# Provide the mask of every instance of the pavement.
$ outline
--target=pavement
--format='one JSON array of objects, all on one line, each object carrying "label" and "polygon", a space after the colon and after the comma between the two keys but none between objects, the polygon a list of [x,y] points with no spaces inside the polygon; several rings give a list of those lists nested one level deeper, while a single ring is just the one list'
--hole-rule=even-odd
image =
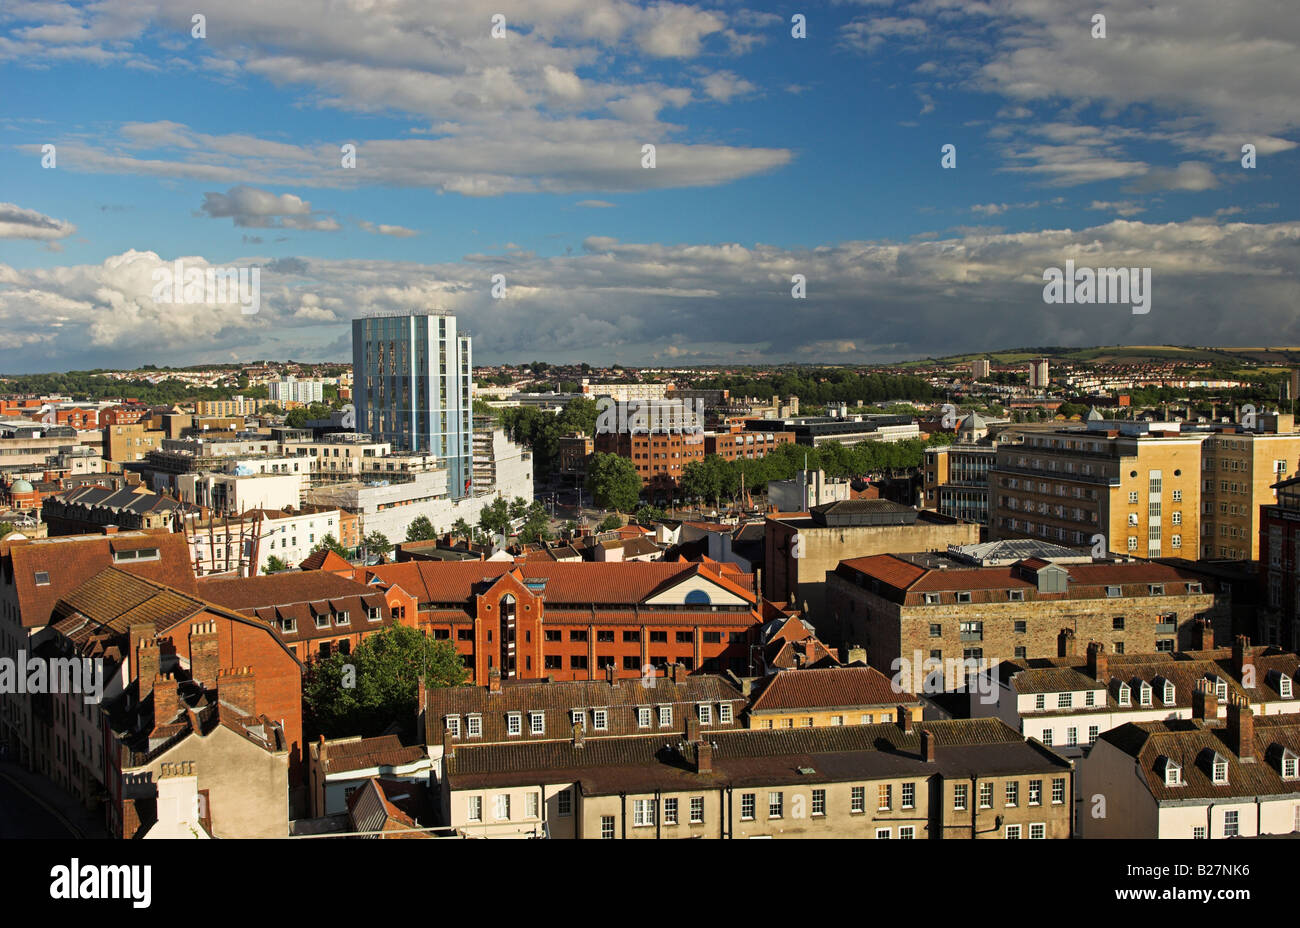
[{"label": "pavement", "polygon": [[11,761],[0,761],[0,838],[86,838],[107,839],[109,835],[102,820],[83,806],[77,799],[46,778]]}]

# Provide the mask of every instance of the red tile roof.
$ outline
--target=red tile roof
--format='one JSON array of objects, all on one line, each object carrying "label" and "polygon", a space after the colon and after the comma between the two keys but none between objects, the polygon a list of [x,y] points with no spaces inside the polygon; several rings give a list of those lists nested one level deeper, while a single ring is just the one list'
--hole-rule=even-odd
[{"label": "red tile roof", "polygon": [[825,669],[784,670],[771,676],[759,695],[751,701],[750,713],[804,709],[856,708],[860,706],[901,705],[916,705],[919,699],[907,690],[895,690],[892,680],[877,669],[870,667],[838,667]]},{"label": "red tile roof", "polygon": [[[184,535],[158,530],[143,530],[109,535],[77,535],[13,542],[0,548],[0,556],[5,582],[15,584],[23,628],[40,627],[50,623],[57,601],[104,569],[114,565],[113,549],[158,547],[158,560],[130,560],[116,565],[128,573],[157,581],[182,592],[195,593],[196,583],[189,557],[189,547]],[[37,585],[35,579],[38,571],[48,575],[48,585]]]}]

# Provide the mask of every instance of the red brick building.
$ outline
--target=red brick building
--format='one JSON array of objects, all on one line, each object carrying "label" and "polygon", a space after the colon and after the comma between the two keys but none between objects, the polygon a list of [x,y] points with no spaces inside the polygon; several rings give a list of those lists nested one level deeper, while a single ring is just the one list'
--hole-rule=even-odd
[{"label": "red brick building", "polygon": [[494,669],[506,679],[604,680],[611,666],[619,677],[642,676],[644,667],[653,666],[660,675],[669,663],[681,663],[687,671],[747,670],[761,622],[752,575],[717,571],[704,564],[651,562],[442,562],[416,561],[357,569],[357,578],[386,591],[399,588],[418,600],[418,626],[436,638],[452,640],[464,658],[474,681],[485,683]]},{"label": "red brick building", "polygon": [[[321,558],[326,569],[294,571],[244,578],[211,577],[198,580],[198,594],[213,602],[258,619],[274,629],[302,663],[329,657],[335,650],[348,655],[367,636],[393,623],[416,627],[416,601],[398,585],[382,591],[333,572],[329,559]],[[334,555],[336,559],[351,570],[351,565]]]}]

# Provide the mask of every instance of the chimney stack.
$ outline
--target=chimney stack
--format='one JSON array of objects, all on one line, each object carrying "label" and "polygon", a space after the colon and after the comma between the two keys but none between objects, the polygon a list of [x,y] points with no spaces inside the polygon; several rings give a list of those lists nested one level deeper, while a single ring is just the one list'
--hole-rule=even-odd
[{"label": "chimney stack", "polygon": [[1255,763],[1255,749],[1253,725],[1253,715],[1248,700],[1238,697],[1230,699],[1227,713],[1226,730],[1228,746],[1234,751],[1243,763]]},{"label": "chimney stack", "polygon": [[[142,701],[151,693],[154,681],[160,672],[161,658],[157,642],[151,637],[142,637],[137,639],[134,626],[131,630],[131,640],[135,646],[133,654],[137,662],[136,671],[136,678],[138,682],[138,697]],[[152,632],[152,623],[149,628]]]},{"label": "chimney stack", "polygon": [[1088,664],[1088,673],[1097,681],[1104,684],[1109,681],[1108,662],[1108,657],[1105,652],[1105,644],[1098,642],[1090,642],[1087,650]]},{"label": "chimney stack", "polygon": [[810,666],[816,661],[816,640],[815,636],[810,636],[803,641],[804,659],[807,665]]},{"label": "chimney stack", "polygon": [[1193,718],[1202,721],[1218,721],[1218,709],[1217,698],[1211,685],[1203,680],[1197,683],[1192,695],[1192,702]]},{"label": "chimney stack", "polygon": [[246,666],[239,668],[231,668],[218,671],[217,682],[218,697],[219,701],[244,714],[251,716],[256,715],[256,705],[254,676],[250,667]]},{"label": "chimney stack", "polygon": [[896,707],[897,715],[897,723],[904,732],[912,732],[912,719],[911,714],[907,708],[901,704]]},{"label": "chimney stack", "polygon": [[1058,636],[1058,657],[1075,657],[1075,634],[1072,629],[1066,628],[1061,630]]},{"label": "chimney stack", "polygon": [[1234,640],[1232,651],[1232,664],[1234,672],[1244,688],[1253,689],[1255,685],[1255,670],[1253,662],[1253,657],[1250,652],[1250,642],[1248,637],[1239,635]]},{"label": "chimney stack", "polygon": [[712,744],[707,741],[699,741],[695,746],[696,773],[705,775],[712,774],[713,770],[712,763]]},{"label": "chimney stack", "polygon": [[673,662],[667,666],[667,674],[671,682],[675,684],[679,682],[681,665],[677,662]]},{"label": "chimney stack", "polygon": [[205,687],[210,687],[215,684],[219,663],[218,639],[215,620],[192,624],[190,632],[189,641],[190,663],[190,674],[193,681]]},{"label": "chimney stack", "polygon": [[696,742],[700,740],[700,723],[697,715],[691,714],[686,718],[686,733],[685,737],[688,742]]},{"label": "chimney stack", "polygon": [[155,674],[152,683],[152,688],[154,700],[154,730],[173,721],[181,709],[181,701],[178,689],[178,682],[172,675]]},{"label": "chimney stack", "polygon": [[611,686],[615,683],[616,671],[614,665],[611,663],[606,666],[606,682]]},{"label": "chimney stack", "polygon": [[488,684],[489,692],[498,694],[501,690],[501,674],[499,669],[494,668],[489,673],[489,680]]},{"label": "chimney stack", "polygon": [[581,722],[575,721],[572,725],[572,742],[574,747],[579,748],[584,747],[585,739],[585,725]]},{"label": "chimney stack", "polygon": [[936,762],[937,756],[937,742],[935,738],[929,730],[922,729],[921,734],[921,750],[922,758],[925,762],[930,763]]},{"label": "chimney stack", "polygon": [[1215,648],[1214,639],[1213,625],[1208,618],[1202,618],[1197,621],[1196,628],[1195,642],[1198,650],[1211,650]]}]

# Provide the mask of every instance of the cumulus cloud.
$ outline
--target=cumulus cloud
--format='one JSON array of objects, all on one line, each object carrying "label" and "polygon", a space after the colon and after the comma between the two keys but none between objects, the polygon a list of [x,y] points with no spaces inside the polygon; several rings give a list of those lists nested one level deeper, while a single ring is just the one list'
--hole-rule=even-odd
[{"label": "cumulus cloud", "polygon": [[359,224],[366,232],[394,237],[403,238],[418,236],[420,231],[398,225],[384,224],[377,224],[367,221],[363,221]]},{"label": "cumulus cloud", "polygon": [[30,239],[51,242],[67,237],[76,231],[76,226],[69,222],[53,218],[31,209],[24,208],[12,203],[0,203],[0,238],[21,239]]},{"label": "cumulus cloud", "polygon": [[[1016,232],[971,229],[929,240],[846,242],[796,249],[729,243],[670,245],[590,236],[574,256],[546,256],[520,250],[441,264],[299,257],[260,262],[263,309],[251,317],[230,306],[157,306],[150,301],[151,272],[171,260],[150,252],[127,252],[98,265],[21,269],[0,265],[0,327],[13,337],[0,351],[0,369],[20,370],[36,364],[71,367],[95,357],[185,363],[228,351],[266,357],[269,344],[303,357],[319,357],[345,337],[348,319],[370,312],[449,310],[459,314],[481,360],[527,360],[538,356],[642,363],[676,344],[700,361],[724,359],[878,361],[1017,345],[1161,344],[1171,336],[1197,344],[1300,343],[1300,320],[1292,310],[1300,295],[1292,270],[1300,262],[1300,222],[1257,224],[1200,220],[1154,224],[1120,219],[1087,228]],[[1070,259],[1078,266],[1151,267],[1154,286],[1150,314],[1134,315],[1128,306],[1045,305],[1042,272]],[[796,273],[807,279],[807,300],[791,299],[791,278]],[[492,275],[500,273],[509,281],[505,300],[491,298]],[[1223,313],[1224,305],[1249,305],[1251,313]],[[39,343],[39,355],[23,349]]]},{"label": "cumulus cloud", "polygon": [[313,213],[310,203],[293,194],[277,194],[240,184],[225,193],[207,192],[200,207],[200,212],[211,218],[231,218],[235,226],[251,228],[286,228],[321,231],[335,231],[341,228],[336,220]]}]

